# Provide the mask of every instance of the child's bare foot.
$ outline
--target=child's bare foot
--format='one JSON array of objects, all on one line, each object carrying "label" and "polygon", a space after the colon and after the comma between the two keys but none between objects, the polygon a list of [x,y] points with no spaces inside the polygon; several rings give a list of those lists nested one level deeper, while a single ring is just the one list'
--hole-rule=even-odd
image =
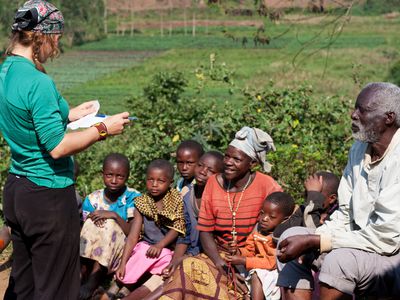
[{"label": "child's bare foot", "polygon": [[81,286],[79,296],[79,300],[83,300],[90,299],[95,290],[99,287],[101,281],[102,275],[102,271],[100,270],[90,275],[87,282]]},{"label": "child's bare foot", "polygon": [[110,292],[106,291],[105,291],[103,287],[99,287],[93,294],[91,300],[117,300],[116,295]]}]

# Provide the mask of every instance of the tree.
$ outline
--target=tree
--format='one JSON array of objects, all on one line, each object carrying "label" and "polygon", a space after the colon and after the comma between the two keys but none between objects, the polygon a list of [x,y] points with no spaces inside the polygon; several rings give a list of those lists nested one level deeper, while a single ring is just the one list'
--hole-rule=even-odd
[{"label": "tree", "polygon": [[68,46],[79,44],[89,41],[97,40],[105,37],[104,30],[104,23],[103,21],[105,6],[104,0],[93,0],[89,1],[85,0],[76,0],[72,1],[66,0],[54,0],[53,2],[63,13],[65,21],[65,35]]},{"label": "tree", "polygon": [[[97,40],[105,37],[104,30],[104,25],[103,21],[105,8],[104,0],[93,0],[89,1],[85,0],[76,0],[72,1],[68,0],[52,0],[51,2],[60,9],[63,14],[65,21],[65,33],[64,33],[66,44],[69,46],[86,42],[86,41]],[[5,35],[9,35],[14,15],[17,10],[25,1],[23,0],[12,1],[6,0],[0,0],[0,26],[1,34]]]},{"label": "tree", "polygon": [[13,1],[11,1],[12,5],[10,5],[10,1],[8,0],[0,0],[0,33],[8,36],[10,33],[11,26],[13,21],[13,18],[17,10],[25,1],[21,0]]}]

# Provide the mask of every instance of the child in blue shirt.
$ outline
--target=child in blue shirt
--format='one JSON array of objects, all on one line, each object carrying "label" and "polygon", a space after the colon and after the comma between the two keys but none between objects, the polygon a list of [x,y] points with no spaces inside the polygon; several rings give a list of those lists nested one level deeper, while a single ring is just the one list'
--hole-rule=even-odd
[{"label": "child in blue shirt", "polygon": [[80,293],[80,299],[89,299],[98,286],[105,275],[113,271],[118,265],[121,258],[125,242],[125,239],[129,232],[130,227],[129,222],[133,218],[134,206],[134,200],[137,196],[141,196],[139,192],[126,186],[129,175],[129,161],[127,157],[121,154],[114,153],[106,156],[103,162],[103,169],[102,171],[105,188],[94,192],[87,196],[82,205],[82,212],[84,223],[81,231],[80,246],[81,266],[81,277],[82,283]]}]

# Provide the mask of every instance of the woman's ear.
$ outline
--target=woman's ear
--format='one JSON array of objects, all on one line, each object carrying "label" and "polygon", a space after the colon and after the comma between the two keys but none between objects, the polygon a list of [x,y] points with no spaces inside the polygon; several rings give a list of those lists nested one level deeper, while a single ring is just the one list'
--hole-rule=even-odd
[{"label": "woman's ear", "polygon": [[256,167],[258,163],[257,161],[253,160],[252,160],[250,164],[250,169],[252,169]]}]

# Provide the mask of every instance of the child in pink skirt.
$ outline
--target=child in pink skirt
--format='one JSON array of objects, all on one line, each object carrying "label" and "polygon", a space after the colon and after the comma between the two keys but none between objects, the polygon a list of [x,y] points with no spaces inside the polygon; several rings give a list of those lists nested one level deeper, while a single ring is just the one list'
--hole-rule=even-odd
[{"label": "child in pink skirt", "polygon": [[[169,265],[173,254],[171,248],[179,234],[185,235],[185,224],[183,212],[183,202],[179,192],[170,187],[173,181],[174,171],[172,164],[165,160],[158,159],[151,162],[147,168],[146,181],[146,185],[147,193],[135,199],[136,210],[134,212],[134,219],[124,249],[120,265],[116,272],[117,279],[125,284],[131,284],[136,283],[146,271],[155,274],[160,275],[165,267]],[[144,230],[143,240],[138,243],[143,224]]]}]

